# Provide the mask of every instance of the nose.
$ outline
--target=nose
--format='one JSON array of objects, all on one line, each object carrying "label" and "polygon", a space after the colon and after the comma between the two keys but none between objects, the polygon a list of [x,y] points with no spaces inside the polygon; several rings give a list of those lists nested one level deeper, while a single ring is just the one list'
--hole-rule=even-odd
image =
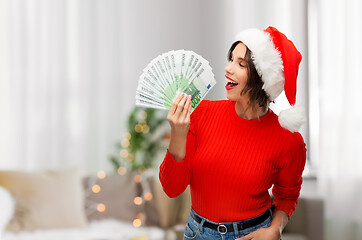
[{"label": "nose", "polygon": [[231,67],[232,63],[233,62],[229,61],[226,66],[224,70],[225,70],[226,73],[232,74],[232,65]]}]

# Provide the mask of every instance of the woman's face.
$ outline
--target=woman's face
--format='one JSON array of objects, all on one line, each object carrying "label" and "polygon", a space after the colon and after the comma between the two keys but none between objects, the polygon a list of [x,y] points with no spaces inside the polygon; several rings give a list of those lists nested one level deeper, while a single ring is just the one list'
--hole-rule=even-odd
[{"label": "woman's face", "polygon": [[247,49],[243,43],[239,43],[232,52],[231,58],[225,68],[226,75],[225,76],[227,83],[225,87],[226,89],[226,96],[229,100],[234,101],[240,101],[246,98],[245,94],[241,95],[241,93],[245,86],[248,78],[248,69],[246,60],[244,59]]}]

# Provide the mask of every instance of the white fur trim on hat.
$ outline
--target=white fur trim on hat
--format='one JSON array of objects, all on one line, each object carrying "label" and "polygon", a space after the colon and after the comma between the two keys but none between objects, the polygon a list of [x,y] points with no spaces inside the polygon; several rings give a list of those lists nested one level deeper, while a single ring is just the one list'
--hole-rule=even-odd
[{"label": "white fur trim on hat", "polygon": [[304,123],[306,121],[305,112],[303,108],[299,106],[294,106],[291,108],[280,111],[278,119],[280,124],[283,128],[287,129],[292,132],[297,132]]},{"label": "white fur trim on hat", "polygon": [[279,51],[275,47],[273,43],[269,33],[263,31],[258,29],[248,29],[243,31],[236,35],[235,41],[241,41],[251,50],[252,54],[251,56],[255,66],[258,73],[261,77],[264,83],[263,88],[269,96],[271,101],[275,100],[280,94],[284,88],[284,72],[283,63],[281,55]]}]

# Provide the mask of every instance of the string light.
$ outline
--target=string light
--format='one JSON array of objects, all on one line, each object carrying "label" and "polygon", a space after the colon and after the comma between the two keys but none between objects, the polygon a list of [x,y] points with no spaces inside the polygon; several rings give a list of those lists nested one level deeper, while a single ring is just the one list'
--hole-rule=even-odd
[{"label": "string light", "polygon": [[127,158],[127,157],[129,154],[128,150],[124,149],[120,151],[120,156],[123,158]]},{"label": "string light", "polygon": [[135,197],[134,200],[134,204],[136,205],[140,205],[144,202],[143,201],[141,197]]},{"label": "string light", "polygon": [[129,147],[130,143],[128,139],[126,138],[122,140],[121,145],[121,146],[125,148]]},{"label": "string light", "polygon": [[95,184],[94,186],[93,184],[92,191],[95,193],[99,193],[101,191],[101,187],[97,184]]},{"label": "string light", "polygon": [[134,218],[133,225],[135,227],[140,227],[142,224],[141,220],[136,218],[135,220]]},{"label": "string light", "polygon": [[101,203],[97,205],[97,210],[102,213],[103,212],[105,212],[106,208],[105,204]]},{"label": "string light", "polygon": [[104,179],[106,177],[106,173],[104,171],[100,171],[97,173],[97,177],[100,179]]},{"label": "string light", "polygon": [[141,174],[147,170],[146,167],[142,166],[138,168],[138,172]]},{"label": "string light", "polygon": [[120,166],[122,167],[119,167],[117,171],[119,175],[125,175],[127,171],[127,170],[124,166]]},{"label": "string light", "polygon": [[134,155],[133,154],[129,154],[126,156],[126,160],[130,162],[134,159]]},{"label": "string light", "polygon": [[143,133],[148,133],[150,129],[148,125],[145,125],[143,128]]},{"label": "string light", "polygon": [[136,183],[140,183],[142,180],[142,176],[137,174],[136,176],[135,174],[134,180]]},{"label": "string light", "polygon": [[128,132],[127,131],[124,135],[124,139],[125,138],[129,140],[131,139],[131,134]]},{"label": "string light", "polygon": [[138,213],[136,217],[136,219],[140,219],[142,221],[146,220],[145,219],[145,214],[143,213]]},{"label": "string light", "polygon": [[144,192],[144,197],[146,201],[151,201],[153,197],[152,193],[148,192],[146,192],[145,194]]},{"label": "string light", "polygon": [[134,129],[136,129],[134,130],[138,133],[142,132],[143,128],[142,130],[142,125],[138,124],[137,124]]}]

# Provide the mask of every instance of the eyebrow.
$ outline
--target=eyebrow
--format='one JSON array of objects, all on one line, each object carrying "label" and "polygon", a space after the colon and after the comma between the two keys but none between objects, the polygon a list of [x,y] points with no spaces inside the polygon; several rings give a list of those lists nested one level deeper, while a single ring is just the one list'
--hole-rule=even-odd
[{"label": "eyebrow", "polygon": [[248,62],[245,58],[239,57],[236,59],[243,61],[247,66],[248,64]]},{"label": "eyebrow", "polygon": [[[246,59],[242,57],[239,57],[236,59],[241,60],[247,63],[247,60]],[[234,55],[235,54],[231,53],[231,57],[234,57]]]},{"label": "eyebrow", "polygon": [[241,60],[246,62],[248,61],[244,58],[240,57],[238,57],[238,60]]}]

